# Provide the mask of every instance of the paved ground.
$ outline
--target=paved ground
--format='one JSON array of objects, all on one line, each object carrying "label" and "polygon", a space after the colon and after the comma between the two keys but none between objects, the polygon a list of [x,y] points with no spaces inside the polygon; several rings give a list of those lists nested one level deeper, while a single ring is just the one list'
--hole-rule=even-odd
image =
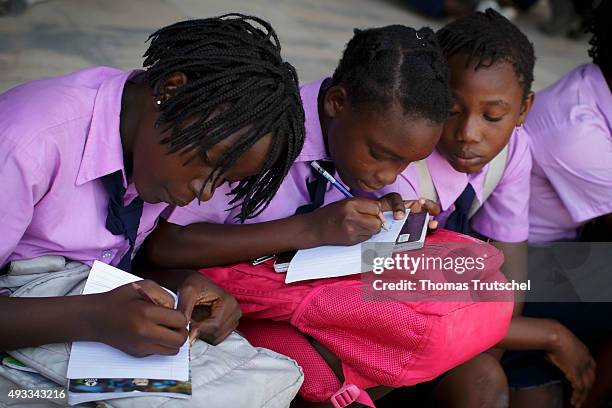
[{"label": "paved ground", "polygon": [[[302,81],[312,80],[332,72],[344,47],[355,27],[368,27],[399,23],[418,27],[427,25],[438,28],[443,22],[428,20],[412,12],[399,0],[225,0],[221,1],[203,0],[51,0],[34,6],[21,16],[0,18],[0,92],[20,83],[37,78],[56,75],[92,65],[108,65],[123,68],[139,67],[148,34],[160,27],[181,19],[210,16],[232,11],[254,14],[269,20],[278,31],[286,58],[296,66]],[[542,3],[529,14],[520,17],[518,23],[534,43],[538,58],[535,77],[535,90],[539,89],[553,82],[574,66],[588,59],[586,41],[578,42],[557,38],[544,37],[536,31],[535,22],[546,14],[546,4]]]}]

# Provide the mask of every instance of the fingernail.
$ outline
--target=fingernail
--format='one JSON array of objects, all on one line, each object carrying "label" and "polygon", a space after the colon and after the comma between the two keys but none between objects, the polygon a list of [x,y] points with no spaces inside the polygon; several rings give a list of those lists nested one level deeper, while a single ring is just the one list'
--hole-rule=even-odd
[{"label": "fingernail", "polygon": [[199,331],[198,330],[194,330],[190,336],[190,346],[192,346],[195,342],[197,339],[199,335]]},{"label": "fingernail", "polygon": [[421,198],[420,200],[419,198],[419,203],[422,205],[424,205],[426,201],[425,199]]}]

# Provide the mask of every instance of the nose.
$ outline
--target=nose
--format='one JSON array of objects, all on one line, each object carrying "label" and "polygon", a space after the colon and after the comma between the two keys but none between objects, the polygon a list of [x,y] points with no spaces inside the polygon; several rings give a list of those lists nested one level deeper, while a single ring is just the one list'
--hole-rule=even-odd
[{"label": "nose", "polygon": [[455,136],[457,141],[463,142],[467,144],[472,144],[481,142],[482,138],[479,128],[477,118],[472,116],[466,116],[463,120],[459,122],[457,127]]},{"label": "nose", "polygon": [[212,198],[217,187],[224,181],[224,177],[218,177],[214,183],[210,179],[206,182],[202,179],[197,179],[191,182],[191,186],[193,192],[194,190],[195,197],[202,201],[207,201]]},{"label": "nose", "polygon": [[386,167],[375,173],[375,179],[379,185],[386,186],[394,183],[399,172],[397,172],[395,168]]}]

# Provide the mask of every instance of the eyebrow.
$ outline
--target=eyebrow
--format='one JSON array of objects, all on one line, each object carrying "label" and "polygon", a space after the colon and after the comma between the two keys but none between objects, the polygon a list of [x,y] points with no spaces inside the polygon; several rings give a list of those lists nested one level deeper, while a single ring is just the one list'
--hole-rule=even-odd
[{"label": "eyebrow", "polygon": [[383,154],[391,157],[396,160],[402,161],[406,160],[395,153],[391,150],[383,146],[378,144],[374,144],[373,146],[372,144],[372,149],[374,149],[379,152]]},{"label": "eyebrow", "polygon": [[508,108],[510,107],[510,104],[503,100],[499,99],[497,100],[487,101],[483,103],[484,105],[491,106],[502,106]]}]

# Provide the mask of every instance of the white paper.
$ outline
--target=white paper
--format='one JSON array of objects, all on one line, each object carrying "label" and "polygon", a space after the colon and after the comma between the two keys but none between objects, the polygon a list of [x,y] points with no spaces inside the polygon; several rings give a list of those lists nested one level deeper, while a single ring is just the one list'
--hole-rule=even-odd
[{"label": "white paper", "polygon": [[[68,379],[91,378],[133,378],[164,379],[182,381],[189,381],[189,344],[187,340],[177,355],[171,356],[153,355],[145,357],[134,357],[103,343],[93,342],[73,342],[68,367],[67,375]],[[101,262],[95,261],[92,268],[85,286],[83,294],[91,294],[105,292],[125,284],[141,280],[141,278]]]},{"label": "white paper", "polygon": [[[362,243],[350,246],[322,246],[298,251],[291,261],[286,276],[285,282],[289,283],[306,280],[343,276],[370,271],[363,269],[361,253],[361,245],[368,243],[395,243],[402,228],[408,218],[409,210],[407,209],[404,219],[394,220],[391,211],[384,213],[387,223],[390,227],[388,231],[383,230]],[[385,257],[391,256],[393,248],[389,246],[389,253],[379,253],[378,256]]]}]

